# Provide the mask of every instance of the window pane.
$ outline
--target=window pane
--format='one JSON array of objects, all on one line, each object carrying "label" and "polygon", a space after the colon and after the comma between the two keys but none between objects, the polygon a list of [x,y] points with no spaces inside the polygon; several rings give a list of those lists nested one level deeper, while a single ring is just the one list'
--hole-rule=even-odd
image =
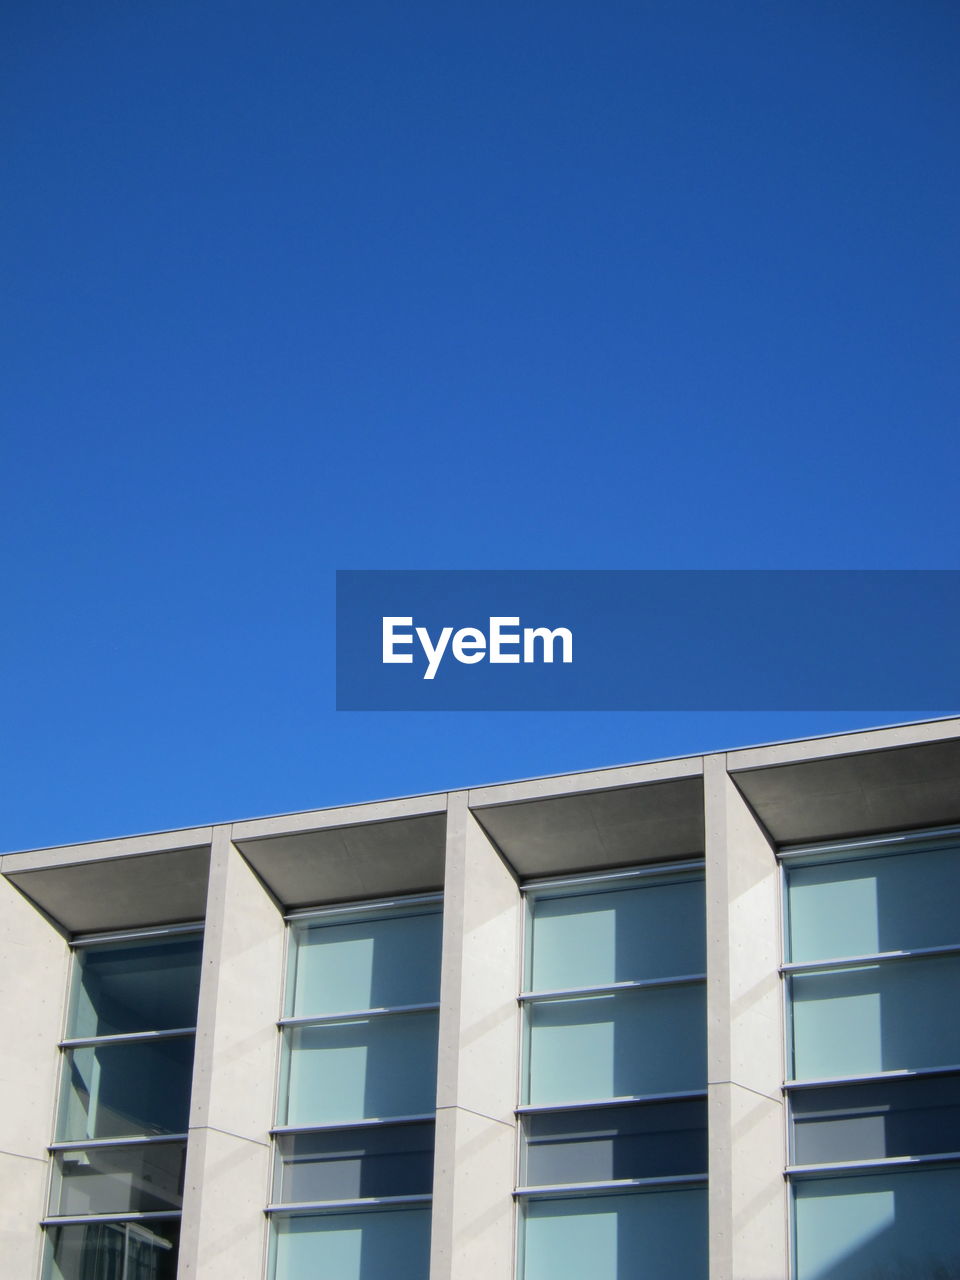
[{"label": "window pane", "polygon": [[[175,1219],[142,1223],[95,1223],[48,1228],[43,1280],[176,1280],[180,1222]],[[128,1268],[124,1271],[124,1258]]]},{"label": "window pane", "polygon": [[796,1264],[797,1280],[909,1280],[950,1280],[960,1274],[960,1235],[957,1230],[957,1205],[960,1201],[960,1169],[936,1169],[807,1180],[795,1184]]},{"label": "window pane", "polygon": [[430,1210],[417,1209],[306,1216],[275,1220],[274,1261],[274,1280],[385,1280],[428,1280],[430,1244]]},{"label": "window pane", "polygon": [[69,1140],[187,1132],[194,1040],[193,1035],[142,1042],[97,1045],[64,1051],[62,1096],[58,1139]]},{"label": "window pane", "polygon": [[78,1037],[191,1027],[196,1023],[202,942],[199,937],[116,944],[78,949],[69,1031],[69,1036]]},{"label": "window pane", "polygon": [[542,1105],[654,1093],[705,1089],[706,1085],[706,1031],[705,990],[703,983],[534,1002],[528,1008],[528,1103]]},{"label": "window pane", "polygon": [[912,1079],[804,1090],[792,1093],[791,1108],[794,1124],[794,1163],[809,1164],[955,1152],[960,1151],[960,1080],[956,1077],[921,1077]]},{"label": "window pane", "polygon": [[955,904],[960,898],[960,846],[945,849],[927,850],[789,869],[790,931],[793,961],[805,961],[960,943],[960,931]]},{"label": "window pane", "polygon": [[309,1202],[402,1195],[429,1194],[432,1188],[434,1128],[432,1124],[397,1125],[282,1136],[277,1142],[282,1166],[278,1199],[281,1203]]},{"label": "window pane", "polygon": [[706,1099],[593,1109],[525,1116],[523,1122],[525,1138],[523,1185],[532,1186],[707,1173]]},{"label": "window pane", "polygon": [[960,979],[960,955],[886,962],[819,973],[796,974],[791,977],[794,1050],[794,1074],[797,1079],[863,1074],[892,1069],[946,1066],[960,1063],[960,1020],[952,1015]]},{"label": "window pane", "polygon": [[294,1016],[320,1015],[439,1001],[440,950],[442,917],[438,911],[423,913],[305,927],[297,930],[295,975],[291,1010]]},{"label": "window pane", "polygon": [[432,1113],[436,1104],[437,1014],[430,1013],[390,1015],[313,1027],[288,1029],[287,1108],[281,1123],[303,1125],[349,1122],[363,1119]]},{"label": "window pane", "polygon": [[530,990],[547,990],[698,973],[705,971],[705,909],[703,880],[692,880],[587,894],[535,899]]},{"label": "window pane", "polygon": [[529,1202],[525,1214],[524,1280],[584,1280],[585,1276],[615,1280],[706,1280],[708,1274],[707,1255],[707,1192],[699,1188],[690,1190]]},{"label": "window pane", "polygon": [[143,1146],[98,1148],[61,1152],[56,1155],[50,1214],[69,1216],[88,1213],[156,1212],[181,1209],[185,1144],[151,1144]]}]

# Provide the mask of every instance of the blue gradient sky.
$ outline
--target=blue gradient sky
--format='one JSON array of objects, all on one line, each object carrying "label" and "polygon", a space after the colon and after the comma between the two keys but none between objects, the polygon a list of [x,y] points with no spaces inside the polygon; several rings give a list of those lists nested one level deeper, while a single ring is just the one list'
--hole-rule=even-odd
[{"label": "blue gradient sky", "polygon": [[960,568],[958,377],[960,11],[943,0],[814,0],[447,4],[284,0],[40,0],[4,7],[0,28],[4,168],[2,360],[2,847],[11,849],[566,770],[911,718],[909,707],[858,714],[382,714],[333,711],[333,573],[336,568]]}]

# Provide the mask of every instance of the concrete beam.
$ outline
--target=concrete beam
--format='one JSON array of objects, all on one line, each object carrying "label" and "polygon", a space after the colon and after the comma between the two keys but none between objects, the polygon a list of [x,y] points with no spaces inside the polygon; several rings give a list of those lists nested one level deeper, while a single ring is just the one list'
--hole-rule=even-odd
[{"label": "concrete beam", "polygon": [[788,1274],[786,1193],[783,1175],[786,1157],[782,1094],[784,1045],[779,970],[781,942],[778,867],[773,849],[726,771],[723,755],[706,757],[705,776],[708,1009],[708,1096],[710,1147],[710,1280],[779,1280]]},{"label": "concrete beam", "polygon": [[56,1111],[56,1091],[59,1057],[57,1046],[63,1032],[71,954],[64,937],[0,876],[0,999],[6,1032],[0,1062],[0,1249],[5,1275],[31,1277],[38,1274],[42,1235],[38,1223],[44,1215],[49,1162],[46,1144],[53,1138]]},{"label": "concrete beam", "polygon": [[471,804],[475,817],[521,878],[528,878],[699,856],[703,849],[703,817],[702,784],[698,766],[689,776],[631,786],[589,790],[476,807]]},{"label": "concrete beam", "polygon": [[279,1037],[276,1024],[280,1015],[285,923],[278,907],[231,841],[228,826],[214,829],[199,1006],[180,1255],[179,1276],[207,1280],[229,1280],[262,1274],[266,1234],[264,1209],[270,1197],[271,1141]]},{"label": "concrete beam", "polygon": [[[887,747],[750,769],[733,769],[733,775],[739,788],[776,844],[783,845],[949,824],[960,821],[960,737],[941,741]],[[890,741],[889,731],[857,737],[881,742]]]},{"label": "concrete beam", "polygon": [[245,823],[234,841],[274,895],[287,908],[435,890],[443,885],[445,816],[443,811],[392,819],[250,838]]},{"label": "concrete beam", "polygon": [[518,1071],[521,896],[515,880],[468,809],[465,792],[450,795],[444,920],[433,1227],[430,1280],[474,1280],[481,1276],[511,1276],[514,1268],[514,1208],[512,1200],[516,1149],[515,1116]]}]

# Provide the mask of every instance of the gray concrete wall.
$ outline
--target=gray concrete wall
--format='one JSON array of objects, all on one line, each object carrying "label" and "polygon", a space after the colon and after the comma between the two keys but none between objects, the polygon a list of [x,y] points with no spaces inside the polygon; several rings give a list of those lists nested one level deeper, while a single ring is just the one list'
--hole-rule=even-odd
[{"label": "gray concrete wall", "polygon": [[708,951],[708,1081],[710,1141],[710,1280],[784,1280],[788,1273],[787,1207],[784,1178],[783,1057],[782,1003],[779,978],[780,948],[779,874],[774,851],[727,773],[723,755],[705,759],[706,869]]},{"label": "gray concrete wall", "polygon": [[521,898],[514,878],[467,807],[466,792],[450,794],[444,912],[433,1234],[430,1280],[475,1280],[479,1277],[511,1277],[514,1273],[514,1208],[511,1193],[514,1185],[516,1140],[514,1110],[517,1100],[519,1028],[517,996],[519,992]]},{"label": "gray concrete wall", "polygon": [[0,1254],[4,1276],[31,1278],[38,1274],[42,1235],[38,1223],[44,1214],[49,1160],[46,1144],[52,1139],[56,1108],[57,1045],[63,1033],[64,1011],[71,956],[65,938],[6,880],[0,877],[0,1005],[4,1012],[4,1042],[0,1060]]},{"label": "gray concrete wall", "polygon": [[231,841],[229,826],[214,829],[200,995],[179,1270],[180,1280],[239,1280],[262,1275],[266,1233],[263,1210],[269,1199],[271,1168],[270,1128],[273,1123],[284,942],[283,914]]}]

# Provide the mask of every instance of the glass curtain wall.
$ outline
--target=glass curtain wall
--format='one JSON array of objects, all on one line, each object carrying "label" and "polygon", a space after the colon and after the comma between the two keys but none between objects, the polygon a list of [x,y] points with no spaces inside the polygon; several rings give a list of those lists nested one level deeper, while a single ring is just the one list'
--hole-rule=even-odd
[{"label": "glass curtain wall", "polygon": [[441,900],[433,895],[421,898],[291,915],[278,1115],[272,1217],[271,1276],[283,1280],[428,1280],[441,944]]},{"label": "glass curtain wall", "polygon": [[201,959],[202,938],[196,928],[77,940],[65,1039],[61,1043],[61,1084],[56,1133],[50,1148],[53,1160],[44,1263],[44,1280],[171,1280],[176,1274]]},{"label": "glass curtain wall", "polygon": [[636,1280],[707,1280],[705,920],[702,866],[688,865],[528,886],[522,1095],[519,1110],[521,1141],[518,1198],[521,1206],[520,1269],[521,1280]]},{"label": "glass curtain wall", "polygon": [[787,1092],[790,1110],[795,1280],[957,1280],[960,1276],[960,1023],[957,1013],[960,981],[960,834],[934,833],[791,851],[784,855],[787,909],[785,974],[790,1036]]}]

